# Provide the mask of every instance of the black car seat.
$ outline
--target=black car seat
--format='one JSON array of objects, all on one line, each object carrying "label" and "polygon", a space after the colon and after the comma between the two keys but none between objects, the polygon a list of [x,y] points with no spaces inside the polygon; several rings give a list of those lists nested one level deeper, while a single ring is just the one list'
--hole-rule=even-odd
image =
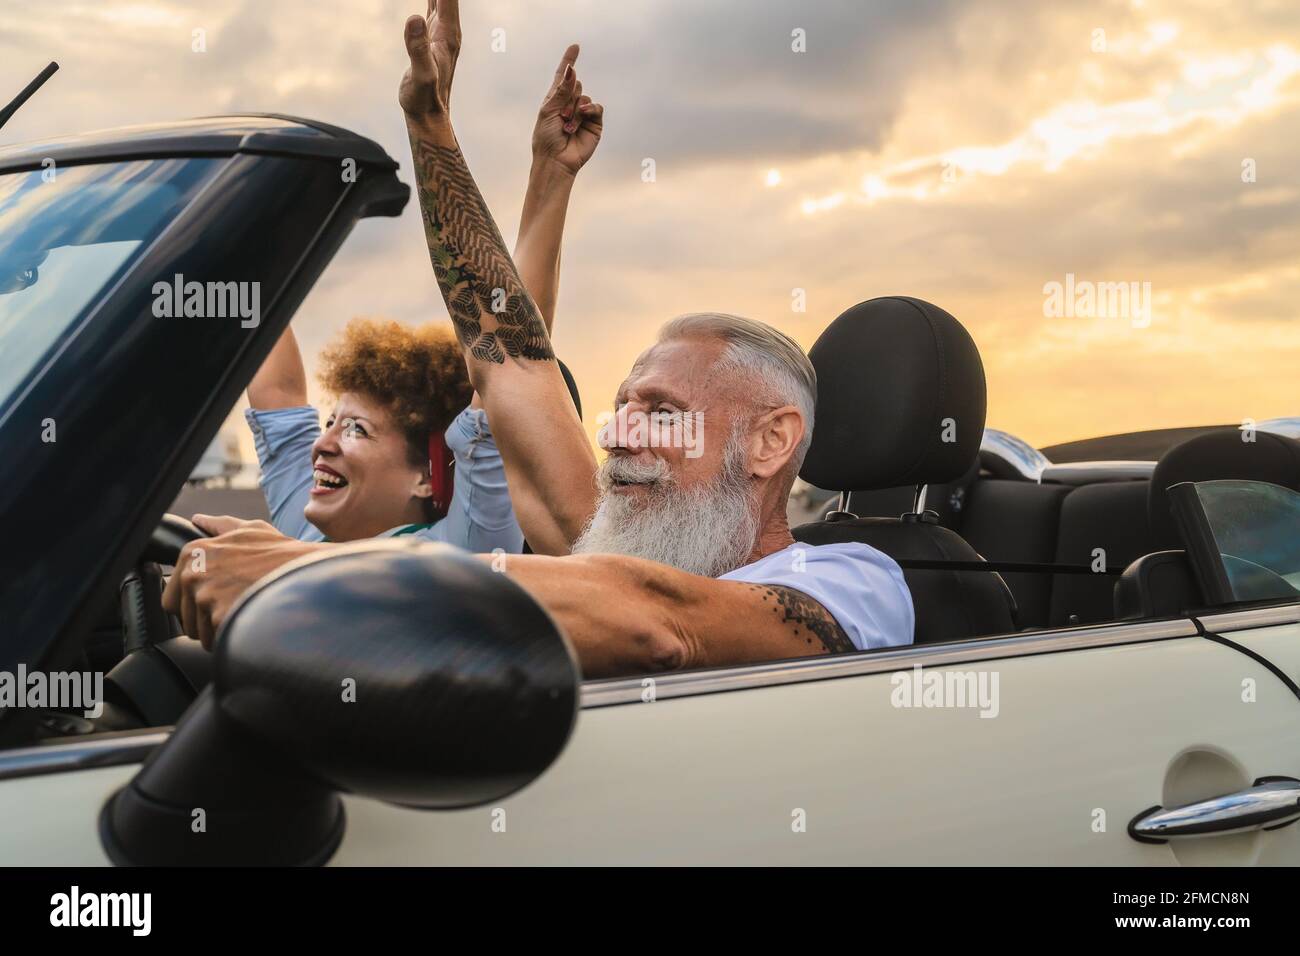
[{"label": "black car seat", "polygon": [[[1058,565],[1086,565],[1100,557],[1107,568],[1122,568],[1149,551],[1151,538],[1148,519],[1148,482],[1140,480],[1096,481],[1072,488],[1059,500],[1055,560]],[[1046,624],[1051,627],[1099,623],[1113,620],[1114,575],[1090,574],[1052,574]]]},{"label": "black car seat", "polygon": [[[986,388],[982,363],[972,338],[953,316],[932,304],[910,297],[881,297],[845,310],[823,333],[809,352],[818,380],[814,435],[800,475],[816,487],[850,493],[908,486],[919,489],[963,478],[977,460],[985,422]],[[863,542],[891,556],[901,564],[915,605],[915,642],[921,644],[1016,630],[1015,603],[1003,579],[995,571],[978,569],[984,560],[959,534],[939,524],[934,512],[916,513],[915,507],[899,517],[860,517],[843,511],[793,529],[795,539],[814,545],[851,541]]]},{"label": "black car seat", "polygon": [[1253,435],[1234,428],[1226,428],[1199,435],[1171,448],[1158,460],[1149,485],[1147,502],[1152,551],[1130,563],[1114,587],[1115,617],[1129,619],[1175,615],[1204,603],[1184,551],[1170,507],[1168,489],[1176,483],[1234,479],[1266,482],[1300,491],[1300,441],[1258,430]]}]

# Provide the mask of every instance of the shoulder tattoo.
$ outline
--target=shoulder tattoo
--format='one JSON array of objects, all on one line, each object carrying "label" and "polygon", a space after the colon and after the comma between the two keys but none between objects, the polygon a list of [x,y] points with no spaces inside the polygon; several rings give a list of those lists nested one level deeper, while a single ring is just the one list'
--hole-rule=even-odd
[{"label": "shoulder tattoo", "polygon": [[771,613],[790,630],[791,635],[810,645],[817,641],[827,653],[842,653],[856,650],[855,645],[832,615],[818,602],[796,589],[777,585],[751,585],[752,589],[772,608]]}]

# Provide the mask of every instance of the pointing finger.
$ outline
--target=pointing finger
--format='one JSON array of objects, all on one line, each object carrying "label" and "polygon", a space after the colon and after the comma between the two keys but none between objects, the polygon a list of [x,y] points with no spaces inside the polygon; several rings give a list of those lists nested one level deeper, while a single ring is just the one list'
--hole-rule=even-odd
[{"label": "pointing finger", "polygon": [[555,72],[555,76],[558,81],[565,73],[566,67],[574,64],[580,51],[579,44],[574,43],[568,46],[564,52]]},{"label": "pointing finger", "polygon": [[543,103],[542,112],[558,111],[567,112],[571,107],[573,87],[576,82],[576,74],[571,64],[563,64],[564,71],[556,80]]}]

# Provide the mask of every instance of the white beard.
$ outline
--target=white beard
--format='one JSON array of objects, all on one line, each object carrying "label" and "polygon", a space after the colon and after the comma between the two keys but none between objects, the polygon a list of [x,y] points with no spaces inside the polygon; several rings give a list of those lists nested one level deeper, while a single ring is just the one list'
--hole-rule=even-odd
[{"label": "white beard", "polygon": [[[605,553],[637,557],[662,563],[695,574],[714,578],[744,565],[753,551],[759,529],[756,503],[751,500],[752,489],[744,463],[743,435],[736,433],[728,444],[721,473],[708,486],[682,491],[663,458],[646,463],[611,454],[602,465],[596,478],[601,492],[597,510],[571,550],[575,554]],[[630,495],[610,493],[614,480],[644,482],[649,490],[644,499],[636,500]]]}]

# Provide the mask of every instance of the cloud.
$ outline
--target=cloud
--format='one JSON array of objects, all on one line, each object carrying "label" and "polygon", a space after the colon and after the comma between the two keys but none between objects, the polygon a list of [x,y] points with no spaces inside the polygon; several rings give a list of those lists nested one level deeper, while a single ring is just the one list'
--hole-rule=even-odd
[{"label": "cloud", "polygon": [[[1293,371],[1300,359],[1295,263],[1300,241],[1300,196],[1291,144],[1300,139],[1299,12],[1291,0],[1255,0],[1230,9],[1209,0],[1103,0],[1081,4],[924,2],[628,0],[484,1],[464,4],[465,40],[453,103],[462,145],[504,235],[513,237],[528,166],[528,132],[561,50],[573,39],[584,44],[578,69],[588,92],[607,105],[606,141],[578,182],[569,218],[556,335],[557,349],[576,373],[592,420],[661,322],[679,312],[717,307],[770,321],[808,345],[839,311],[874,294],[907,293],[932,299],[966,322],[982,348],[990,381],[990,423],[1044,444],[1108,432],[1297,413]],[[5,84],[16,91],[52,56],[65,68],[4,130],[5,140],[242,109],[297,114],[343,125],[375,138],[411,172],[394,90],[404,68],[400,24],[414,6],[395,0],[287,0],[275,3],[47,2],[38,17],[0,9],[0,56]],[[401,218],[361,223],[300,309],[295,325],[310,355],[356,313],[445,321],[413,204]],[[1146,330],[1122,322],[1045,320],[1042,287],[1068,273],[1096,281],[1151,281],[1157,317]],[[207,53],[190,51],[195,28],[207,29]],[[795,28],[806,30],[807,53],[790,50]],[[645,157],[656,159],[656,181],[641,181]],[[806,293],[807,312],[793,311],[796,288]],[[1256,182],[1241,180],[1245,160],[1253,161]]]}]

